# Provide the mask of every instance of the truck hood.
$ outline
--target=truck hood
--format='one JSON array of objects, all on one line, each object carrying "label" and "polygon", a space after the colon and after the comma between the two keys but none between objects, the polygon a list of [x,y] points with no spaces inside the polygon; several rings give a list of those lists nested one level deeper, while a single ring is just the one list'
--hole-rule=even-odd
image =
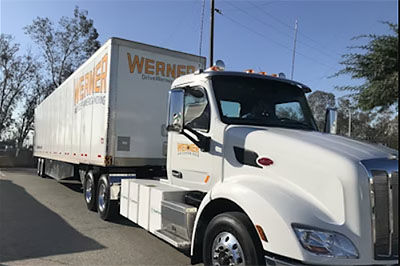
[{"label": "truck hood", "polygon": [[[354,233],[359,230],[361,222],[360,218],[368,214],[360,214],[361,202],[363,198],[368,198],[368,176],[360,161],[375,158],[392,158],[398,155],[398,151],[357,141],[345,137],[317,132],[292,129],[265,127],[239,126],[233,125],[226,128],[224,142],[226,163],[224,164],[225,182],[242,182],[239,180],[257,180],[255,187],[266,187],[276,186],[284,194],[297,199],[301,199],[308,203],[315,217],[329,223],[342,224],[347,223]],[[266,166],[260,166],[256,160],[262,156],[272,160],[273,164]],[[249,152],[241,155],[236,152],[241,149]],[[262,197],[269,198],[268,192],[262,192]]]},{"label": "truck hood", "polygon": [[256,143],[260,144],[267,143],[274,146],[278,144],[278,150],[302,150],[306,153],[313,151],[319,156],[318,151],[323,152],[327,152],[333,155],[341,156],[353,161],[357,161],[374,158],[390,158],[398,156],[398,151],[381,145],[374,145],[359,141],[354,140],[350,138],[342,136],[323,133],[316,131],[309,131],[292,129],[268,127],[270,128],[258,127],[230,126],[227,130],[227,137],[235,139],[234,142],[240,141],[244,142],[242,147],[246,148],[247,144]]}]

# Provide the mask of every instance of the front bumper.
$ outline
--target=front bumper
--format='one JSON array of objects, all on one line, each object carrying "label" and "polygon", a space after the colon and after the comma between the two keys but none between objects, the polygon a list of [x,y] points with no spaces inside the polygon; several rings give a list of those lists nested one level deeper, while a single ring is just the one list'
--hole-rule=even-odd
[{"label": "front bumper", "polygon": [[298,265],[308,265],[299,261],[285,257],[274,254],[269,252],[265,252],[264,255],[265,261],[267,266],[277,266]]},{"label": "front bumper", "polygon": [[[313,265],[311,264],[307,264],[297,260],[292,259],[278,255],[269,252],[265,252],[264,255],[265,261],[265,265],[268,266],[286,266]],[[387,266],[398,265],[400,264],[398,262],[390,263],[391,262],[387,263],[381,262],[383,263],[379,263],[364,265],[365,266],[372,266],[383,265]]]}]

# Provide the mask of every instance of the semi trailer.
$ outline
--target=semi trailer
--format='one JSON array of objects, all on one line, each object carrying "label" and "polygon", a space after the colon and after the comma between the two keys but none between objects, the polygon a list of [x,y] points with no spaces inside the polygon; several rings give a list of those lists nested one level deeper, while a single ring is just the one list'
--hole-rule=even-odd
[{"label": "semi trailer", "polygon": [[129,41],[112,38],[35,109],[35,133],[34,154],[38,159],[38,175],[60,179],[76,176],[82,181],[84,201],[89,209],[98,212],[101,219],[108,220],[118,213],[177,248],[190,251],[192,263],[202,262],[207,265],[393,265],[398,263],[398,152],[335,135],[335,110],[328,109],[324,133],[318,130],[305,96],[310,90],[308,86],[284,77],[263,73],[225,71],[221,63],[205,70],[205,58]]}]

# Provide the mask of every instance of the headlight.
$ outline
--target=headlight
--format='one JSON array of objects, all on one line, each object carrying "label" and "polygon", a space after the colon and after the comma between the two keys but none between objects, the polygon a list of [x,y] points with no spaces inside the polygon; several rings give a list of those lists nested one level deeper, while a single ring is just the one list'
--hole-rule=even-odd
[{"label": "headlight", "polygon": [[348,238],[341,234],[336,232],[324,231],[324,230],[308,227],[303,225],[293,224],[293,228],[299,241],[305,249],[317,255],[329,257],[346,258],[358,258],[358,252],[356,248],[352,242]]}]

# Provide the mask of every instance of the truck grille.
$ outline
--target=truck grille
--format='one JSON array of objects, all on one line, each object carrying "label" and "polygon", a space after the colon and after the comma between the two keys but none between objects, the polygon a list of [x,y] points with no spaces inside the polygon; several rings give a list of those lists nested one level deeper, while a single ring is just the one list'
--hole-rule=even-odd
[{"label": "truck grille", "polygon": [[375,259],[398,259],[398,170],[394,171],[382,170],[374,170],[370,169],[370,173],[372,177],[370,180],[371,188],[372,219],[373,232],[375,256]]}]

